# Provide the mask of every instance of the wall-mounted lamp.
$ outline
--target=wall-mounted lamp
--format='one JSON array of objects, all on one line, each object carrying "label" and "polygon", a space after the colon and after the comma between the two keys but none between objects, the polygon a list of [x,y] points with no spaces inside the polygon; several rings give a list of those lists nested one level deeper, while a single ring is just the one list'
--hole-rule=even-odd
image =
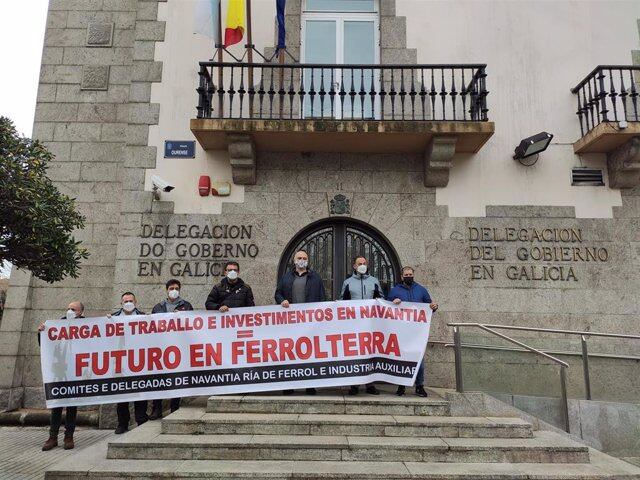
[{"label": "wall-mounted lamp", "polygon": [[[515,149],[513,159],[520,161],[526,158],[540,153],[547,149],[553,137],[552,133],[542,132],[527,138],[523,139]],[[537,161],[537,157],[534,162],[530,164],[524,164],[528,166],[532,165]]]}]

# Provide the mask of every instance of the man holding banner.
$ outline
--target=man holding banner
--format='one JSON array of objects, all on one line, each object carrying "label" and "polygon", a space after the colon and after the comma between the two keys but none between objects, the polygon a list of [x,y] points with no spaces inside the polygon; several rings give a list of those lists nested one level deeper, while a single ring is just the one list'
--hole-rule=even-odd
[{"label": "man holding banner", "polygon": [[[58,437],[61,424],[63,407],[56,407],[51,409],[51,416],[50,423],[49,438],[42,447],[42,451],[48,451],[58,446]],[[73,438],[76,424],[77,410],[77,406],[66,406],[65,431],[63,444],[65,450],[74,449],[74,440]],[[85,306],[79,301],[73,301],[68,305],[68,309],[65,315],[60,319],[67,320],[82,319]],[[45,328],[45,322],[38,327],[38,344],[41,345],[41,333]]]},{"label": "man holding banner", "polygon": [[[395,305],[400,305],[402,301],[409,302],[413,302],[428,303],[433,313],[438,309],[438,304],[433,302],[427,289],[414,280],[414,268],[405,265],[402,270],[402,281],[394,286],[387,297],[387,300],[392,301]],[[415,387],[415,391],[416,395],[423,397],[429,396],[424,388],[424,360],[422,360],[416,376]],[[402,397],[405,393],[405,386],[399,385],[396,394]]]},{"label": "man holding banner", "polygon": [[[293,304],[315,302],[322,302],[326,300],[326,296],[323,282],[319,275],[309,268],[308,255],[306,251],[300,250],[294,254],[293,262],[295,267],[293,271],[289,271],[285,273],[278,283],[275,293],[275,301],[283,307],[288,308]],[[305,392],[309,395],[316,395],[316,388],[307,388]],[[295,391],[291,389],[283,390],[283,394],[290,395]]]},{"label": "man holding banner", "polygon": [[225,277],[216,285],[211,290],[205,302],[205,308],[208,310],[217,310],[223,313],[228,311],[233,308],[250,307],[255,305],[253,293],[251,287],[242,280],[239,276],[239,263],[235,261],[230,261],[225,264],[224,271]]},{"label": "man holding banner", "polygon": [[[189,302],[180,297],[181,283],[178,279],[171,279],[165,283],[166,293],[166,299],[154,306],[152,310],[152,314],[161,313],[168,313],[178,311],[192,311],[193,307]],[[152,402],[152,411],[148,418],[151,420],[156,420],[162,418],[162,400],[157,399]],[[170,410],[172,413],[180,408],[181,397],[170,399]]]},{"label": "man holding banner", "polygon": [[[125,292],[121,297],[121,308],[109,316],[114,316],[145,315],[145,313],[137,309],[136,305],[137,301],[135,295],[131,292]],[[130,421],[129,402],[119,402],[117,405],[117,426],[115,430],[115,434],[122,434],[128,431],[128,426]],[[147,400],[134,401],[134,415],[137,425],[139,426],[148,421],[147,408]]]},{"label": "man holding banner", "polygon": [[[368,274],[368,260],[363,256],[359,256],[354,259],[353,268],[353,274],[345,280],[342,287],[340,299],[345,300],[354,300],[375,299],[383,297],[378,279],[373,276]],[[365,392],[372,395],[380,395],[373,382],[365,386]],[[352,385],[349,391],[349,395],[357,395],[360,388],[356,385]]]}]

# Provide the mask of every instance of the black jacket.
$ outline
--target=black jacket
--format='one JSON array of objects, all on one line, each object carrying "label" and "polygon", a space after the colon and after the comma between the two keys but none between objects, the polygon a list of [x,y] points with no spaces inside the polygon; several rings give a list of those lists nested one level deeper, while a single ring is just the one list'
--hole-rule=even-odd
[{"label": "black jacket", "polygon": [[[308,270],[305,295],[305,303],[326,301],[326,297],[324,285],[319,275],[314,270]],[[294,275],[298,275],[293,271],[289,271],[283,275],[278,284],[275,293],[275,301],[279,304],[286,300],[292,303],[292,291],[294,279]]]},{"label": "black jacket", "polygon": [[[192,311],[193,309],[192,305],[184,299],[180,299],[176,305],[174,311]],[[154,306],[152,310],[152,314],[161,313],[167,313],[167,300],[160,302]]]},{"label": "black jacket", "polygon": [[205,307],[208,310],[218,310],[222,306],[226,306],[230,308],[249,307],[255,306],[253,294],[250,286],[245,284],[240,277],[232,285],[225,276],[221,282],[213,287],[206,300]]}]

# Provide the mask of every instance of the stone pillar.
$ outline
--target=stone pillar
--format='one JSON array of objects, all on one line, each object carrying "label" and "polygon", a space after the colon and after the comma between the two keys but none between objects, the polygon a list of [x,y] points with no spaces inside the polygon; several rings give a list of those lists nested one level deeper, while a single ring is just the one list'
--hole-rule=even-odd
[{"label": "stone pillar", "polygon": [[0,358],[0,408],[5,410],[20,407],[44,407],[44,402],[36,330],[40,322],[62,316],[71,300],[80,300],[86,305],[86,316],[103,315],[111,309],[119,217],[121,209],[123,162],[129,123],[128,106],[137,9],[139,3],[145,11],[151,3],[136,0],[104,1],[89,0],[82,2],[52,0],[49,6],[34,124],[33,137],[41,140],[55,156],[47,173],[61,192],[75,198],[80,212],[86,216],[85,228],[74,233],[76,240],[81,240],[91,255],[83,263],[79,279],[70,279],[50,285],[21,272],[12,272],[8,294],[8,307],[0,328],[3,348]]}]

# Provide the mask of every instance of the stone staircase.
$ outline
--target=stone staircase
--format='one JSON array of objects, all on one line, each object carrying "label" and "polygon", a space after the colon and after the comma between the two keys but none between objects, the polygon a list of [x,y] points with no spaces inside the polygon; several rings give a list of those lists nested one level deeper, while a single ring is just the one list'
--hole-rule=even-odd
[{"label": "stone staircase", "polygon": [[271,479],[488,479],[640,479],[640,469],[572,441],[565,435],[544,431],[534,431],[530,424],[518,418],[476,417],[451,417],[449,404],[441,398],[433,396],[427,399],[411,396],[399,398],[387,392],[377,397],[366,395],[351,397],[340,391],[321,390],[322,395],[314,396],[259,395],[210,397],[205,407],[183,408],[159,422],[150,422],[122,436],[113,436],[103,444],[92,447],[49,470],[46,476],[48,480],[105,479],[236,479],[240,478]]}]

